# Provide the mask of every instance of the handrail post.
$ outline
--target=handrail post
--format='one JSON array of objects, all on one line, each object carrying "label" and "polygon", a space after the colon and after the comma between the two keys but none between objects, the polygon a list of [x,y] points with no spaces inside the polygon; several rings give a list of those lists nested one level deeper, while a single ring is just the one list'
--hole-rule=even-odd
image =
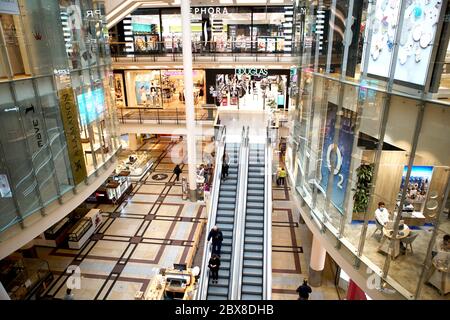
[{"label": "handrail post", "polygon": [[138,107],[139,119],[139,123],[142,124],[141,111],[140,107],[139,109]]}]

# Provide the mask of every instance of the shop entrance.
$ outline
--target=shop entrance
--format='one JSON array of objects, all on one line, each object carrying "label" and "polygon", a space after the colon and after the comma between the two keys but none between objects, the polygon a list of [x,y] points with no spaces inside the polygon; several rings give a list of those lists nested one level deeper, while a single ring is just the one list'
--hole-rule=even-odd
[{"label": "shop entrance", "polygon": [[224,110],[236,110],[259,111],[275,109],[285,109],[288,105],[288,93],[287,89],[289,84],[288,70],[270,70],[258,68],[239,68],[241,69],[219,70],[206,70],[207,96],[207,103],[214,104]]}]

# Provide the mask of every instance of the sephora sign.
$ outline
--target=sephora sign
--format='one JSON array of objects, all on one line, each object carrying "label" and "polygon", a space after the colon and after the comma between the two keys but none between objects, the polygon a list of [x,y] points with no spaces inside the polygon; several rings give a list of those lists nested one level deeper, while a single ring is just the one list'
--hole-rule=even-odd
[{"label": "sephora sign", "polygon": [[226,7],[191,7],[191,14],[210,14],[208,15],[217,14],[228,14],[228,11]]}]

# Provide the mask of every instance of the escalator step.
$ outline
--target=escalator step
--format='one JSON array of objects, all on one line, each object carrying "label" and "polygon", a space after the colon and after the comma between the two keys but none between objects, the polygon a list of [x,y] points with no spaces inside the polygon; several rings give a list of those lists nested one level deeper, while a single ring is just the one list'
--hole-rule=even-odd
[{"label": "escalator step", "polygon": [[234,217],[221,216],[217,216],[216,221],[216,223],[220,224],[224,223],[229,224],[233,224],[234,222]]},{"label": "escalator step", "polygon": [[222,295],[216,295],[208,294],[207,299],[208,300],[228,300],[228,296]]},{"label": "escalator step", "polygon": [[243,285],[242,288],[242,293],[253,294],[262,294],[262,290],[263,290],[261,285]]},{"label": "escalator step", "polygon": [[244,259],[247,260],[262,260],[263,258],[263,252],[255,252],[248,251],[244,252]]},{"label": "escalator step", "polygon": [[262,196],[263,198],[264,194],[264,190],[260,189],[253,190],[251,189],[247,189],[247,195],[252,196]]},{"label": "escalator step", "polygon": [[237,181],[238,180],[229,178],[227,179],[223,181],[222,181],[221,185],[232,185],[236,186],[237,185]]},{"label": "escalator step", "polygon": [[219,199],[218,210],[235,210],[235,203],[226,203],[220,202],[220,201]]},{"label": "escalator step", "polygon": [[226,245],[222,245],[221,249],[221,253],[227,253],[231,254],[231,246]]},{"label": "escalator step", "polygon": [[253,294],[242,293],[241,298],[241,300],[262,300],[262,293],[261,295],[257,295]]},{"label": "escalator step", "polygon": [[252,229],[248,229],[246,230],[245,231],[245,235],[248,236],[259,237],[263,237],[264,235],[264,231],[263,229],[259,230]]},{"label": "escalator step", "polygon": [[231,254],[227,253],[221,252],[221,254],[220,258],[221,262],[224,261],[229,261],[227,262],[231,261]]},{"label": "escalator step", "polygon": [[264,184],[260,184],[258,183],[256,184],[252,183],[248,183],[248,189],[255,190],[264,190]]},{"label": "escalator step", "polygon": [[243,276],[250,276],[261,277],[263,276],[263,272],[262,269],[246,268],[244,266],[243,271]]},{"label": "escalator step", "polygon": [[226,231],[222,230],[223,235],[224,239],[227,238],[232,238],[233,232],[231,231]]},{"label": "escalator step", "polygon": [[263,245],[258,244],[254,244],[244,243],[244,253],[245,251],[258,252],[263,252]]},{"label": "escalator step", "polygon": [[[258,208],[263,209],[264,207],[264,201],[262,200],[259,201],[261,202],[256,202],[248,201],[247,204],[247,208],[251,208],[258,209]],[[220,199],[219,202],[220,204]]]},{"label": "escalator step", "polygon": [[246,220],[246,221],[251,222],[262,222],[262,224],[264,220],[264,216],[263,215],[257,216],[247,215]]},{"label": "escalator step", "polygon": [[264,213],[264,209],[262,208],[257,208],[259,209],[253,208],[247,208],[246,213],[249,215],[263,215]]},{"label": "escalator step", "polygon": [[259,269],[263,267],[263,261],[261,260],[244,260],[243,263],[244,267]]},{"label": "escalator step", "polygon": [[234,227],[234,225],[232,224],[226,224],[220,223],[216,223],[221,230],[224,231],[232,231]]},{"label": "escalator step", "polygon": [[244,241],[244,243],[253,244],[263,244],[263,238],[261,237],[257,237],[247,236],[246,234]]},{"label": "escalator step", "polygon": [[260,196],[254,196],[248,195],[247,198],[247,202],[253,202],[260,203],[264,203],[264,197]]},{"label": "escalator step", "polygon": [[245,224],[246,229],[263,230],[264,226],[265,225],[261,222],[259,222],[249,221],[248,217],[246,220],[247,220]]},{"label": "escalator step", "polygon": [[219,198],[224,197],[230,198],[234,198],[235,200],[236,196],[236,191],[232,191],[224,190],[219,192]]},{"label": "escalator step", "polygon": [[260,184],[264,185],[264,179],[262,178],[251,178],[251,176],[248,180],[248,183],[251,184]]},{"label": "escalator step", "polygon": [[220,196],[219,199],[219,205],[222,204],[234,204],[236,201],[236,199],[232,197],[224,197]]},{"label": "escalator step", "polygon": [[235,211],[233,210],[218,210],[217,212],[217,216],[221,216],[234,217]]},{"label": "escalator step", "polygon": [[229,284],[229,283],[228,279],[221,279],[219,275],[219,278],[217,284],[212,284],[212,280],[213,279],[209,278],[209,284],[207,285],[211,286],[224,287],[228,288]]},{"label": "escalator step", "polygon": [[222,184],[220,187],[220,192],[227,191],[231,191],[236,192],[236,186],[234,185],[226,185]]},{"label": "escalator step", "polygon": [[263,282],[263,278],[261,277],[255,277],[247,276],[243,276],[242,280],[242,284],[249,285],[261,285],[262,287]]},{"label": "escalator step", "polygon": [[209,285],[208,290],[208,297],[210,294],[219,296],[223,296],[227,297],[228,295],[228,289],[227,287],[217,286],[215,284],[213,285]]}]

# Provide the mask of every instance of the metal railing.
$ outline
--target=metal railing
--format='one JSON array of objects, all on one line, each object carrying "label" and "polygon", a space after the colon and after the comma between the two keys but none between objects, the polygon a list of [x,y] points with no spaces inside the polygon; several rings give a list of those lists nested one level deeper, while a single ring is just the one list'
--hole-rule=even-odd
[{"label": "metal railing", "polygon": [[[119,122],[123,124],[127,123],[152,124],[162,124],[171,123],[178,124],[186,122],[186,113],[185,108],[177,108],[159,109],[144,107],[118,107],[117,110],[118,118]],[[213,122],[216,120],[217,108],[204,107],[195,108],[195,120],[198,122]]]},{"label": "metal railing", "polygon": [[239,182],[237,191],[239,195],[237,203],[237,210],[235,216],[233,249],[232,266],[232,275],[237,278],[237,281],[232,281],[231,284],[230,297],[233,301],[239,299],[241,295],[242,279],[242,273],[243,257],[244,247],[243,249],[245,234],[245,217],[247,197],[248,168],[249,146],[249,127],[245,128],[244,126],[242,133],[242,137],[241,152],[239,162],[240,163],[239,170]]},{"label": "metal railing", "polygon": [[[192,52],[194,61],[201,56],[209,56],[214,62],[219,57],[226,55],[236,56],[237,55],[250,55],[257,60],[259,56],[270,56],[276,58],[278,62],[281,57],[292,56],[298,56],[298,54],[293,54],[291,50],[287,49],[278,44],[275,47],[261,46],[261,42],[255,41],[226,41],[222,42],[214,41],[192,41]],[[170,57],[173,62],[181,59],[183,46],[181,41],[155,41],[135,43],[130,47],[130,42],[110,42],[111,57],[117,62],[121,58],[131,58],[133,62],[150,58],[155,61],[160,57]],[[296,45],[292,42],[292,46]]]},{"label": "metal railing", "polygon": [[221,126],[219,129],[216,141],[216,151],[217,149],[216,157],[214,174],[212,186],[211,200],[211,204],[208,211],[208,220],[206,228],[205,242],[204,246],[201,273],[199,281],[200,285],[196,295],[196,300],[206,300],[209,280],[208,263],[212,252],[212,248],[207,238],[209,230],[215,225],[221,180],[223,156],[225,151],[226,126]]},{"label": "metal railing", "polygon": [[270,126],[267,129],[267,138],[265,148],[266,155],[265,156],[266,161],[265,164],[265,183],[264,218],[264,260],[263,283],[263,300],[271,300],[272,292],[272,221],[272,148],[272,141],[270,131]]}]

